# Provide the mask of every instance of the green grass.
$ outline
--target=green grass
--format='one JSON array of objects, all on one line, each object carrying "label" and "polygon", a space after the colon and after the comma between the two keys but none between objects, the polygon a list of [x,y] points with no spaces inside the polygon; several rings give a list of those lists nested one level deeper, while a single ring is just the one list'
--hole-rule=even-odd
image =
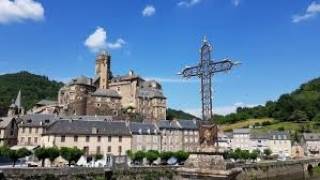
[{"label": "green grass", "polygon": [[221,125],[219,128],[225,131],[230,131],[234,129],[242,128],[246,128],[250,126],[250,125],[254,125],[256,123],[260,123],[260,124],[264,122],[268,121],[273,123],[275,121],[271,118],[266,118],[262,119],[251,119],[244,121],[238,122],[233,124],[229,124]]}]

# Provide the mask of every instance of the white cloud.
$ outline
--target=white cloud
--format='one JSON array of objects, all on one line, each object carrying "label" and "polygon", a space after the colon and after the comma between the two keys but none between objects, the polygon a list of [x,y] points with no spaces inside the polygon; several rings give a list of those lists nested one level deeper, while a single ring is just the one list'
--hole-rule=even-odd
[{"label": "white cloud", "polygon": [[108,42],[107,44],[107,48],[112,49],[119,49],[123,47],[123,45],[127,44],[126,43],[122,38],[118,38],[114,43]]},{"label": "white cloud", "polygon": [[88,47],[91,51],[96,52],[102,49],[105,49],[106,47],[106,43],[107,35],[105,29],[101,27],[97,27],[97,29],[85,40],[84,45]]},{"label": "white cloud", "polygon": [[301,15],[296,15],[292,16],[292,22],[295,23],[296,23],[307,20],[316,16],[320,13],[320,3],[318,3],[314,1],[307,7],[307,8],[305,13]]},{"label": "white cloud", "polygon": [[184,0],[177,3],[177,5],[181,7],[191,7],[201,2],[201,0]]},{"label": "white cloud", "polygon": [[156,12],[156,10],[154,6],[152,5],[148,5],[143,9],[142,14],[144,16],[153,16]]},{"label": "white cloud", "polygon": [[240,5],[240,1],[242,0],[233,0],[231,1],[234,6],[236,7]]},{"label": "white cloud", "polygon": [[[241,102],[237,102],[232,105],[226,106],[221,106],[213,107],[213,113],[216,114],[221,115],[225,115],[236,112],[237,108],[240,107],[252,107],[260,105],[258,104],[246,104]],[[193,109],[185,109],[185,111],[196,116],[201,118],[201,109],[199,108],[195,108]]]},{"label": "white cloud", "polygon": [[43,20],[44,18],[44,9],[41,3],[37,2],[33,0],[0,0],[0,23],[4,24],[12,22],[21,22],[25,20],[32,20],[36,21]]},{"label": "white cloud", "polygon": [[92,52],[97,52],[103,49],[109,48],[110,49],[118,49],[123,47],[126,43],[122,38],[118,38],[115,42],[107,42],[107,33],[105,29],[101,27],[97,27],[97,29],[85,40],[84,45],[89,48]]}]

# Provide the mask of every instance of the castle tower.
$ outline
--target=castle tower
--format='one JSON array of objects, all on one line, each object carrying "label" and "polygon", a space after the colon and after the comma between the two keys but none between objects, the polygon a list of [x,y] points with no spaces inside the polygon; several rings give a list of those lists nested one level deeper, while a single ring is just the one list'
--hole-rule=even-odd
[{"label": "castle tower", "polygon": [[99,77],[99,89],[108,89],[109,87],[109,80],[111,79],[111,75],[110,66],[111,56],[105,51],[101,51],[98,55],[96,59],[96,67],[95,69],[96,73],[96,77]]}]

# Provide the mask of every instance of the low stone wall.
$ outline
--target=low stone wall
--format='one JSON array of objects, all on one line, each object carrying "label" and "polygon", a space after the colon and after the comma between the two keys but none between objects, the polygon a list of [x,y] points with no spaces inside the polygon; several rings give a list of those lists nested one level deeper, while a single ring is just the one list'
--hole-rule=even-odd
[{"label": "low stone wall", "polygon": [[93,179],[102,178],[104,179],[106,172],[112,172],[108,169],[100,168],[96,168],[74,167],[52,168],[43,168],[37,167],[33,168],[27,167],[29,168],[4,168],[0,169],[1,174],[0,179],[1,180],[67,180],[80,179],[78,180],[85,179]]},{"label": "low stone wall", "polygon": [[305,179],[306,175],[304,169],[304,164],[300,163],[290,162],[283,163],[279,162],[276,163],[268,163],[262,164],[248,165],[243,167],[242,166],[243,170],[236,178],[236,180],[258,179],[261,180],[279,180],[286,179],[290,178],[290,180],[300,180]]}]

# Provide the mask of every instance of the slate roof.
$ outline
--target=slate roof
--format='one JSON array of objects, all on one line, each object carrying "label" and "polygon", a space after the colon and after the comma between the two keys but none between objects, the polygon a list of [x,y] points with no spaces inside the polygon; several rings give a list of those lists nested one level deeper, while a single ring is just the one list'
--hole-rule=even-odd
[{"label": "slate roof", "polygon": [[159,129],[181,129],[181,128],[177,122],[177,121],[164,120],[160,120],[157,125],[158,125]]},{"label": "slate roof", "polygon": [[152,134],[160,134],[160,133],[156,126],[152,123],[142,123],[134,122],[130,122],[129,127],[130,130],[132,134],[147,134],[145,135]]},{"label": "slate roof", "polygon": [[180,125],[182,129],[191,130],[196,130],[198,129],[198,125],[197,121],[191,120],[178,120],[178,122]]},{"label": "slate roof", "polygon": [[91,83],[92,81],[91,79],[87,77],[82,75],[82,76],[76,78],[71,80],[68,84],[69,85],[76,85],[74,84],[83,85],[87,85],[91,86],[93,84]]},{"label": "slate roof", "polygon": [[143,98],[166,98],[163,94],[161,90],[157,89],[145,88],[141,88],[138,92],[138,97]]},{"label": "slate roof", "polygon": [[250,137],[252,139],[269,139],[270,138],[270,134],[269,133],[265,133],[251,132]]},{"label": "slate roof", "polygon": [[0,128],[5,128],[9,125],[13,118],[11,117],[0,117]]},{"label": "slate roof", "polygon": [[60,119],[66,119],[81,120],[95,120],[100,121],[98,120],[103,121],[112,121],[113,119],[113,117],[111,116],[95,116],[83,115],[79,116],[74,115],[70,116],[60,116]]},{"label": "slate roof", "polygon": [[269,136],[270,139],[274,139],[275,136],[275,139],[281,140],[282,139],[290,139],[290,134],[288,132],[284,131],[273,131],[275,132],[270,132],[269,134],[270,138]]},{"label": "slate roof", "polygon": [[304,139],[304,140],[311,141],[319,141],[320,139],[320,133],[303,133],[302,136]]},{"label": "slate roof", "polygon": [[51,124],[60,118],[55,115],[47,114],[28,114],[30,115],[25,115],[21,117],[22,121],[19,125],[19,126],[32,127],[40,127],[47,126]]},{"label": "slate roof", "polygon": [[121,97],[116,90],[108,89],[97,89],[93,94],[92,92],[92,96],[97,96],[106,97],[110,97],[121,98]]},{"label": "slate roof", "polygon": [[95,121],[75,120],[59,120],[57,121],[47,128],[46,134],[70,135],[108,135],[125,136],[129,136],[131,135],[128,127],[127,127],[125,122],[119,121]]},{"label": "slate roof", "polygon": [[47,100],[43,99],[44,100],[41,100],[35,104],[38,105],[46,105],[44,106],[51,105],[55,105],[59,103],[56,101]]}]

